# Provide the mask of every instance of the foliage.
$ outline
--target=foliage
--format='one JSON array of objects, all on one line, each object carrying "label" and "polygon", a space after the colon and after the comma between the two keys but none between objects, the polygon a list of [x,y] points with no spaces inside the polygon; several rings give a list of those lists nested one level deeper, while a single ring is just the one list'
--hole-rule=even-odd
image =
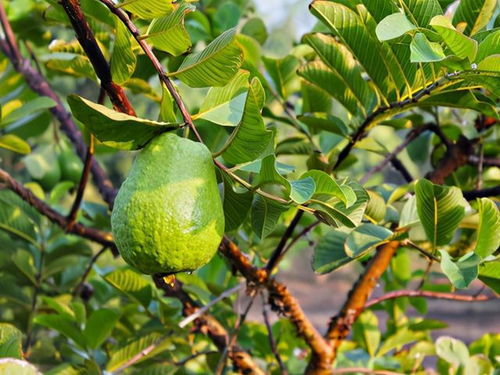
[{"label": "foliage", "polygon": [[[0,356],[31,362],[46,374],[197,374],[231,372],[227,354],[196,322],[188,329],[178,325],[194,309],[186,299],[205,305],[241,280],[221,254],[195,273],[177,276],[183,284],[184,299],[157,288],[159,282],[136,271],[65,220],[83,187],[78,176],[92,174],[76,217],[78,223],[106,234],[110,231],[111,199],[101,199],[103,177],[90,164],[101,163],[115,187],[126,178],[133,155],[159,134],[168,131],[206,143],[216,163],[228,238],[238,244],[255,267],[286,268],[278,261],[294,257],[311,259],[310,272],[327,275],[350,263],[365,265],[388,243],[398,240],[399,248],[382,277],[384,293],[412,289],[456,295],[456,289],[477,290],[480,284],[489,298],[500,292],[500,247],[498,112],[500,85],[500,57],[497,1],[462,0],[448,8],[451,1],[425,0],[313,0],[309,7],[318,24],[285,54],[275,51],[276,39],[292,37],[268,28],[249,0],[159,1],[124,0],[116,3],[137,27],[137,34],[102,0],[65,0],[63,4],[79,3],[95,38],[98,51],[111,66],[96,65],[94,56],[83,49],[59,0],[12,0],[4,5],[22,56],[30,58],[18,65],[6,32],[1,33],[0,144],[0,190]],[[351,337],[341,345],[334,365],[423,374],[429,356],[437,359],[436,370],[443,374],[493,374],[499,364],[500,335],[487,332],[468,346],[458,339],[434,334],[447,324],[426,317],[427,305],[423,298],[407,296],[371,304],[354,323]],[[291,374],[303,373],[312,347],[287,312],[271,325],[244,322],[234,308],[236,296],[232,293],[210,307],[209,312],[266,373],[282,373],[277,356]],[[112,89],[132,104],[138,116],[120,113],[115,103],[96,99]],[[77,122],[79,130],[60,132],[65,107]],[[57,97],[39,94],[46,86],[32,75],[44,76]],[[147,43],[159,64],[160,80],[142,43]],[[4,170],[23,184],[16,190],[4,175]],[[258,293],[273,298],[264,285],[254,285]],[[385,329],[380,329],[380,312],[388,317]],[[82,162],[67,154],[74,147]],[[87,157],[82,136],[95,160]],[[32,192],[23,201],[20,188]],[[33,204],[37,198],[52,208]],[[303,253],[289,254],[292,245]],[[272,333],[275,347],[266,338]]]}]

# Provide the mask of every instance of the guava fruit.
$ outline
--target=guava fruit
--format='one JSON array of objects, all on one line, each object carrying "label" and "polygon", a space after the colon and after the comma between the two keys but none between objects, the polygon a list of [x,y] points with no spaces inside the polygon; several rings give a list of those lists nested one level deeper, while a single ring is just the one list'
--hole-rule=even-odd
[{"label": "guava fruit", "polygon": [[207,263],[214,255],[222,238],[224,229],[224,215],[216,179],[215,171],[210,151],[202,144],[178,136],[172,133],[164,133],[151,141],[139,154],[135,160],[128,176],[117,194],[111,218],[112,231],[118,250],[126,262],[145,274],[170,274],[193,271]]},{"label": "guava fruit", "polygon": [[80,180],[83,168],[83,164],[79,157],[68,147],[64,146],[61,152],[58,156],[58,162],[60,167],[62,179],[68,181],[75,182],[73,183],[78,184]]}]

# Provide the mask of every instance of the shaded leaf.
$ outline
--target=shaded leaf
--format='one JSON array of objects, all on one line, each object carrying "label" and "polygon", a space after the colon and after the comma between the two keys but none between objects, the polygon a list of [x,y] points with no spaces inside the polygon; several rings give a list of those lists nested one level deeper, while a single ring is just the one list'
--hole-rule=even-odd
[{"label": "shaded leaf", "polygon": [[362,224],[349,233],[345,245],[345,253],[352,258],[358,257],[370,250],[386,242],[393,232],[386,228],[372,224]]},{"label": "shaded leaf", "polygon": [[22,347],[22,332],[18,330],[15,326],[7,323],[0,323],[0,358],[7,357],[22,359],[23,358]]},{"label": "shaded leaf", "polygon": [[453,187],[447,187],[433,184],[427,180],[419,180],[416,184],[415,188],[417,211],[428,239],[432,244],[434,249],[438,246],[447,245],[451,240],[455,230],[465,214],[463,199],[460,189]]},{"label": "shaded leaf", "polygon": [[241,65],[243,57],[242,52],[235,40],[236,30],[230,29],[223,33],[213,41],[202,51],[188,55],[184,60],[176,72],[169,73],[170,76],[175,76],[188,85],[193,87],[223,86],[231,80],[238,70]]},{"label": "shaded leaf", "polygon": [[195,10],[195,8],[190,4],[182,3],[173,12],[165,16],[153,20],[149,26],[147,33],[148,41],[156,48],[166,52],[174,56],[178,56],[187,51],[191,45],[190,37],[184,25],[184,18],[186,14]]},{"label": "shaded leaf", "polygon": [[97,349],[108,337],[111,333],[119,317],[119,314],[112,310],[106,309],[100,309],[93,312],[90,316],[86,324],[84,329],[83,334],[85,338],[87,346],[92,349]]},{"label": "shaded leaf", "polygon": [[460,23],[465,22],[467,25],[464,31],[467,35],[473,35],[482,30],[488,23],[494,14],[495,9],[497,6],[497,0],[461,0],[458,5],[453,17],[453,23],[456,25]]},{"label": "shaded leaf", "polygon": [[152,288],[149,282],[144,279],[140,274],[129,269],[119,269],[107,274],[104,278],[107,282],[117,289],[141,304],[145,307],[147,307],[151,301],[152,295]]},{"label": "shaded leaf", "polygon": [[337,230],[332,230],[320,239],[314,250],[312,265],[314,271],[319,274],[324,274],[328,273],[353,260],[352,258],[347,255],[344,248],[344,244],[348,234]]},{"label": "shaded leaf", "polygon": [[76,95],[72,95],[68,97],[68,102],[72,110],[73,115],[88,128],[88,130],[107,146],[127,150],[137,149],[142,147],[149,141],[156,136],[164,132],[178,128],[178,124],[159,122],[142,119],[112,110],[102,105],[97,104]]},{"label": "shaded leaf", "polygon": [[273,232],[282,213],[286,211],[289,208],[276,202],[258,195],[256,195],[252,205],[251,218],[253,231],[262,239],[266,237]]},{"label": "shaded leaf", "polygon": [[468,287],[471,282],[478,277],[478,265],[481,261],[481,258],[473,252],[466,254],[454,263],[447,251],[443,250],[439,250],[441,255],[441,269],[456,288],[462,289]]},{"label": "shaded leaf", "polygon": [[111,64],[111,73],[114,81],[118,84],[122,84],[128,80],[131,77],[135,70],[137,59],[132,49],[132,44],[130,40],[130,34],[127,28],[120,19],[116,16],[116,33],[113,53],[110,64]]},{"label": "shaded leaf", "polygon": [[446,57],[440,44],[435,42],[430,42],[427,38],[423,33],[416,33],[410,45],[411,55],[411,62],[415,63],[422,62],[430,62],[441,61]]},{"label": "shaded leaf", "polygon": [[483,259],[494,253],[500,247],[500,213],[495,203],[491,200],[487,198],[482,198],[478,200],[479,220],[479,225],[477,233],[477,242],[474,252]]}]

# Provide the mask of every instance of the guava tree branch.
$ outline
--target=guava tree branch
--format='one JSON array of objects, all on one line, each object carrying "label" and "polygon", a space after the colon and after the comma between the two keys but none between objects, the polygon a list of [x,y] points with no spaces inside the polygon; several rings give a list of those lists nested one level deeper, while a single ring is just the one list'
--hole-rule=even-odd
[{"label": "guava tree branch", "polygon": [[130,115],[135,116],[135,112],[128,99],[122,87],[113,82],[110,67],[99,46],[81,8],[79,0],[60,0],[61,5],[67,14],[80,44],[87,55],[101,83],[101,87],[105,90],[115,109],[119,111]]},{"label": "guava tree branch", "polygon": [[499,196],[500,194],[500,186],[496,186],[494,187],[476,190],[464,191],[463,192],[464,199],[471,200],[478,198],[487,197],[492,197]]},{"label": "guava tree branch", "polygon": [[202,139],[193,122],[191,116],[184,103],[180,95],[173,85],[161,63],[154,53],[150,45],[145,40],[141,38],[140,31],[130,19],[126,12],[116,7],[112,0],[99,0],[109,8],[111,12],[119,18],[131,33],[146,55],[151,62],[157,73],[161,82],[165,85],[180,111],[184,121],[193,132],[198,140],[202,143]]},{"label": "guava tree branch", "polygon": [[296,328],[298,335],[302,337],[311,350],[313,355],[312,363],[314,363],[315,368],[321,369],[326,372],[331,368],[332,355],[332,351],[326,340],[322,337],[304,313],[297,300],[291,295],[286,286],[270,276],[266,270],[254,267],[244,254],[240,251],[236,244],[225,237],[222,242],[219,250],[228,259],[230,263],[236,270],[242,274],[250,285],[261,286],[267,289],[269,296],[269,302],[272,308],[287,317]]},{"label": "guava tree branch", "polygon": [[[202,314],[194,320],[196,331],[200,332],[208,336],[215,345],[220,353],[227,353],[233,364],[235,370],[244,374],[257,375],[264,375],[264,373],[252,359],[248,353],[238,346],[230,343],[230,335],[222,325],[214,318],[210,315],[206,314]],[[157,287],[162,290],[166,296],[177,298],[183,304],[183,316],[190,316],[196,313],[200,308],[199,306],[182,287],[182,283],[176,279],[172,285],[167,284],[161,276],[154,276],[153,279]]]},{"label": "guava tree branch", "polygon": [[[59,98],[42,75],[30,65],[30,61],[22,57],[14,37],[2,4],[0,1],[0,19],[5,35],[7,39],[0,40],[0,49],[11,62],[15,70],[22,75],[31,89],[39,95],[51,98],[57,104],[49,110],[61,124],[61,129],[68,137],[73,144],[77,154],[83,162],[85,161],[87,153],[87,147],[84,141],[81,133],[72,119],[71,114],[67,111]],[[111,208],[113,204],[116,191],[113,186],[106,173],[94,158],[90,166],[93,180],[104,200]]]},{"label": "guava tree branch", "polygon": [[365,304],[364,309],[368,308],[375,305],[388,300],[404,297],[422,297],[430,299],[443,299],[457,301],[467,302],[471,302],[486,301],[499,298],[498,296],[490,295],[479,295],[475,296],[450,293],[437,292],[420,290],[399,290],[397,291],[390,292],[380,297],[372,299]]},{"label": "guava tree branch", "polygon": [[416,104],[418,102],[423,98],[431,94],[435,90],[443,85],[447,81],[459,75],[462,72],[453,72],[445,75],[427,86],[416,92],[410,97],[403,100],[391,103],[387,106],[381,106],[379,107],[369,115],[364,120],[349,142],[341,151],[335,163],[330,166],[330,171],[335,170],[347,157],[356,144],[362,139],[363,139],[367,130],[374,122],[394,109],[402,110]]},{"label": "guava tree branch", "polygon": [[91,228],[77,222],[70,228],[68,228],[68,219],[53,209],[43,201],[35,196],[31,191],[26,188],[17,181],[8,173],[4,170],[0,168],[0,180],[4,183],[7,188],[17,194],[21,198],[36,209],[41,214],[46,217],[52,222],[68,232],[88,239],[105,246],[116,249],[111,234],[97,229]]},{"label": "guava tree branch", "polygon": [[[327,332],[325,336],[329,343],[333,352],[332,361],[335,359],[338,348],[350,332],[353,324],[364,309],[367,300],[373,290],[379,279],[385,271],[399,246],[399,241],[391,241],[383,245],[379,246],[375,255],[371,260],[350,292],[346,301],[339,314],[330,321]],[[321,374],[312,361],[308,368],[308,374]]]}]

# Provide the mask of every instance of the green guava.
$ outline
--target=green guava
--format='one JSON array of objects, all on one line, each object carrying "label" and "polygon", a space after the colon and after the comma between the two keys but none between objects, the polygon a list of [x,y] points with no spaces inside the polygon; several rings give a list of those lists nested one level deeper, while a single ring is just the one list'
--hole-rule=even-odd
[{"label": "green guava", "polygon": [[152,140],[138,155],[127,178],[121,187],[115,201],[111,219],[112,231],[118,250],[126,262],[145,274],[171,274],[196,270],[208,262],[214,255],[222,238],[224,229],[224,215],[216,179],[215,171],[210,151],[202,144],[183,138],[171,133],[165,133]]}]

